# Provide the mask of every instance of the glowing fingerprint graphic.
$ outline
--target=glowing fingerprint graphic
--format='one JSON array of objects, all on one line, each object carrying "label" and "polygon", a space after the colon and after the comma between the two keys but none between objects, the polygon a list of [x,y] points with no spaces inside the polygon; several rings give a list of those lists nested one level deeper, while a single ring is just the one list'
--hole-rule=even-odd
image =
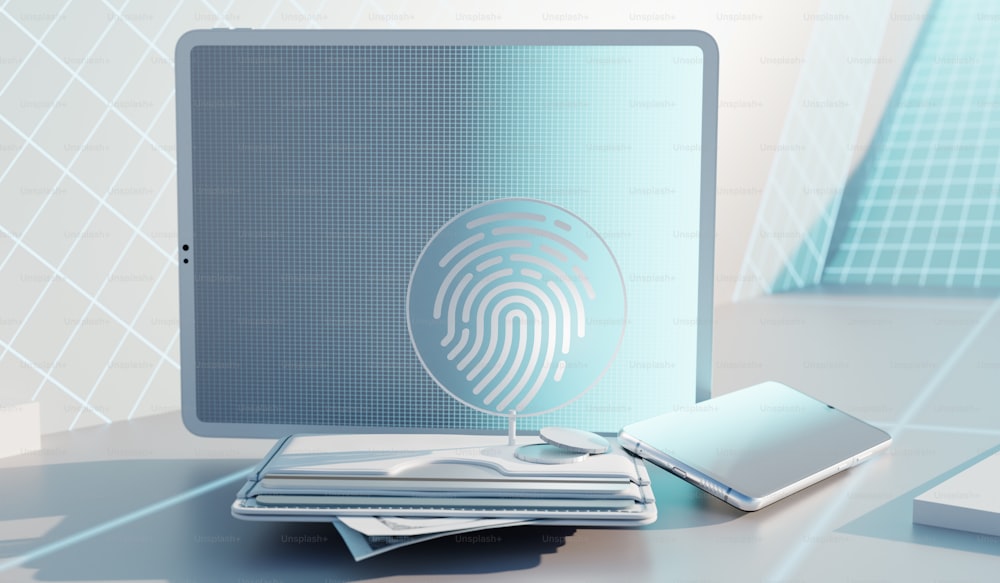
[{"label": "glowing fingerprint graphic", "polygon": [[624,333],[626,306],[624,282],[614,256],[601,237],[579,217],[555,205],[532,199],[502,199],[478,205],[453,218],[430,239],[413,269],[407,296],[407,321],[411,340],[424,367],[440,386],[465,404],[488,413],[505,414],[515,409],[519,415],[537,415],[561,407],[594,386],[614,360]]}]

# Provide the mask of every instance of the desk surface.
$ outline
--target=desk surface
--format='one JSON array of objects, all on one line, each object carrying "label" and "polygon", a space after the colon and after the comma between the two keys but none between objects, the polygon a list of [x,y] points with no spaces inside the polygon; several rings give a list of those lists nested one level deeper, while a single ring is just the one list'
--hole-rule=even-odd
[{"label": "desk surface", "polygon": [[271,440],[202,439],[188,434],[177,413],[46,436],[41,451],[0,461],[0,580],[93,581],[144,580],[251,583],[469,579],[505,581],[619,580],[726,581],[994,581],[1000,568],[1000,538],[912,525],[911,499],[1000,445],[1000,394],[996,385],[1000,370],[1000,303],[987,300],[886,300],[804,296],[766,299],[716,310],[716,394],[768,378],[784,381],[890,430],[896,440],[889,453],[756,513],[742,514],[657,468],[650,468],[661,516],[655,524],[635,530],[519,527],[431,541],[356,564],[331,525],[253,523],[232,519],[228,509],[248,469],[270,448]]}]

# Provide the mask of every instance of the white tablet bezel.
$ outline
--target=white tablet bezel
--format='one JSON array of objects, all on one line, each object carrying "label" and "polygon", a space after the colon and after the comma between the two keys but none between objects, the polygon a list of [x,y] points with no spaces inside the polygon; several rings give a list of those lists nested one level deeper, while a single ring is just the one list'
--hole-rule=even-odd
[{"label": "white tablet bezel", "polygon": [[[343,426],[292,424],[207,422],[198,417],[196,373],[198,358],[195,334],[195,278],[188,260],[192,255],[191,243],[194,237],[191,111],[191,52],[198,47],[210,45],[244,46],[387,45],[658,45],[697,47],[703,54],[702,97],[700,206],[697,320],[697,362],[689,364],[696,369],[692,401],[710,398],[712,330],[718,91],[718,47],[710,35],[699,31],[556,30],[284,30],[212,29],[190,31],[180,38],[176,47],[176,99],[177,107],[180,324],[182,415],[186,426],[196,435],[224,437],[275,437],[304,432],[327,432],[348,433],[392,431],[391,427]],[[421,429],[409,427],[400,431],[414,432]]]}]

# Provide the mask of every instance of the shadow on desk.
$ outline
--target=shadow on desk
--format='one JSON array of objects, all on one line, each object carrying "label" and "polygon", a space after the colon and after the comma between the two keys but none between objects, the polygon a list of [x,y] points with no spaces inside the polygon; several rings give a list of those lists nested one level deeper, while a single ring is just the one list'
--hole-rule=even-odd
[{"label": "shadow on desk", "polygon": [[913,499],[971,466],[1000,451],[1000,445],[988,450],[860,517],[840,528],[838,532],[924,545],[1000,556],[1000,537],[922,525],[913,523]]},{"label": "shadow on desk", "polygon": [[665,530],[681,529],[708,526],[725,523],[748,515],[662,469],[647,462],[647,467],[651,480],[659,514],[656,522],[642,528],[646,529]]},{"label": "shadow on desk", "polygon": [[[475,537],[447,537],[396,551],[356,564],[331,524],[244,522],[231,517],[229,508],[244,478],[238,477],[218,484],[218,477],[240,472],[254,463],[250,460],[128,460],[14,468],[2,470],[0,521],[29,520],[55,525],[37,537],[0,542],[0,565],[19,557],[27,557],[21,566],[34,571],[40,580],[122,580],[159,579],[189,583],[204,581],[346,581],[409,574],[471,574],[518,571],[538,566],[544,554],[553,553],[575,532],[574,528],[529,526],[478,532]],[[216,487],[165,508],[164,502],[215,481]]]}]

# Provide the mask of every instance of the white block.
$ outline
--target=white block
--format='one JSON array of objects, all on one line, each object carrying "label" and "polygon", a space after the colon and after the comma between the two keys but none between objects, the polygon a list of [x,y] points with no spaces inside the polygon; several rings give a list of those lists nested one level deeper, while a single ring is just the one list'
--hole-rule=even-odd
[{"label": "white block", "polygon": [[40,402],[32,402],[24,404],[0,407],[0,458],[8,457],[41,449]]},{"label": "white block", "polygon": [[913,523],[960,530],[1000,537],[1000,452],[983,460],[915,498],[913,504]]}]

